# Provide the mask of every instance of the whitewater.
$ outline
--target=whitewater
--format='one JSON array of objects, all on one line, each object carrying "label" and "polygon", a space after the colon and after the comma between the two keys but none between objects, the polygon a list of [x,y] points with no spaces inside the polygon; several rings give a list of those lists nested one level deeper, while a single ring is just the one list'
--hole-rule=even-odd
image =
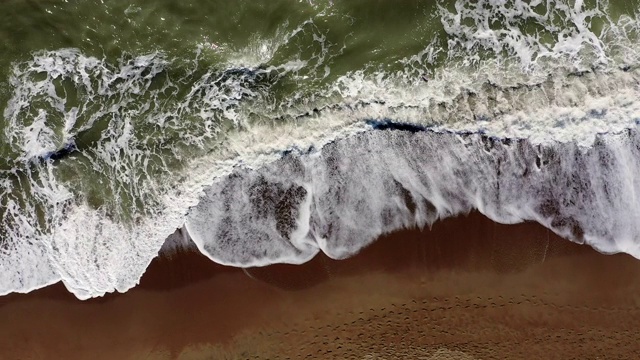
[{"label": "whitewater", "polygon": [[[406,33],[397,34],[383,21],[373,30],[366,11],[343,2],[298,2],[286,13],[277,6],[269,26],[233,42],[221,35],[231,27],[221,17],[209,35],[196,36],[188,27],[189,41],[166,40],[166,47],[127,43],[123,33],[118,52],[96,40],[77,39],[79,46],[39,46],[2,61],[0,93],[4,102],[0,147],[0,293],[29,292],[60,281],[81,300],[134,288],[157,253],[190,243],[216,263],[241,267],[264,266],[276,263],[304,264],[321,251],[333,259],[349,258],[384,234],[406,228],[426,228],[441,219],[477,211],[500,223],[538,222],[568,240],[586,244],[605,254],[623,252],[640,259],[640,133],[640,67],[638,37],[640,22],[635,5],[623,9],[605,1],[459,1],[435,2],[421,9],[411,2],[393,21],[406,23]],[[169,35],[173,18],[161,10],[151,15],[141,6],[113,3],[110,16],[127,18],[128,24],[158,26]],[[72,152],[59,152],[73,142]],[[162,39],[141,34],[155,43]]]}]

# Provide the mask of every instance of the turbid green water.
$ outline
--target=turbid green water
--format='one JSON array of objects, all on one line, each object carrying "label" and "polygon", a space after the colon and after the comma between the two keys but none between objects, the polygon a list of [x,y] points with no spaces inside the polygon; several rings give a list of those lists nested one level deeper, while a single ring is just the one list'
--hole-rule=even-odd
[{"label": "turbid green water", "polygon": [[[25,291],[62,279],[82,297],[130,287],[170,233],[184,223],[190,208],[199,203],[207,186],[240,167],[254,168],[294,151],[314,152],[327,143],[369,129],[371,120],[418,124],[422,127],[486,132],[494,135],[577,141],[602,131],[617,131],[635,122],[631,111],[607,121],[599,109],[585,109],[585,96],[604,97],[609,90],[627,96],[634,74],[637,64],[638,1],[402,1],[156,1],[152,3],[124,1],[5,1],[0,3],[0,102],[4,105],[0,131],[0,292]],[[526,112],[553,106],[577,110],[553,120],[526,117]],[[499,117],[522,113],[518,121]],[[585,121],[580,112],[594,115]]]}]

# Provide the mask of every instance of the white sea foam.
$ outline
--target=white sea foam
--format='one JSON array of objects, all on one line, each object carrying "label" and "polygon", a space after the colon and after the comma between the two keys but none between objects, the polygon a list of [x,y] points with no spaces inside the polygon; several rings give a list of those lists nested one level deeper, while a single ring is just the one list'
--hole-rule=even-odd
[{"label": "white sea foam", "polygon": [[[266,95],[251,88],[251,68],[230,68],[242,70],[232,77],[212,69],[195,79],[186,95],[167,105],[163,98],[178,92],[176,83],[186,83],[190,73],[179,79],[168,78],[159,86],[153,83],[161,81],[170,62],[160,52],[122,60],[114,65],[103,59],[87,56],[74,48],[36,53],[31,61],[16,65],[12,76],[13,96],[5,110],[6,140],[17,154],[2,186],[3,222],[0,293],[27,292],[61,280],[78,298],[85,299],[116,290],[125,291],[135,285],[168,236],[183,225],[186,211],[196,204],[203,188],[217,177],[228,174],[239,159],[231,147],[208,155],[196,149],[206,149],[217,141],[226,123],[236,127],[246,127],[240,106],[247,98],[259,99]],[[39,159],[97,125],[105,127],[98,141],[81,151],[81,156],[55,165]],[[284,41],[302,30],[304,25],[274,41],[274,48],[266,52],[252,45],[241,53],[257,52],[258,61],[264,61]],[[276,71],[281,75],[299,70],[305,63],[290,62],[284,65],[255,71],[261,73]],[[91,204],[90,193],[96,185],[106,189],[102,205]],[[161,152],[167,152],[184,163],[182,167],[169,167]],[[252,156],[256,162],[277,159],[277,153]],[[202,49],[197,49],[193,63],[187,71],[196,72]],[[72,165],[82,169],[78,177],[69,179],[64,171],[75,171]],[[66,85],[79,90],[75,97],[60,90]],[[23,176],[30,186],[15,186],[20,180],[13,176]],[[326,125],[319,136],[325,136],[335,127]],[[303,128],[290,130],[301,134]],[[201,154],[189,160],[191,153]],[[197,120],[184,121],[187,116]]]},{"label": "white sea foam", "polygon": [[[157,253],[167,236],[182,225],[186,209],[197,203],[198,185],[180,176],[173,176],[165,162],[153,161],[160,151],[170,151],[177,156],[184,156],[161,136],[149,139],[144,131],[146,122],[155,125],[167,139],[181,135],[181,145],[198,147],[217,136],[221,121],[237,122],[234,108],[243,96],[250,96],[241,79],[222,79],[209,72],[193,83],[191,92],[174,106],[163,108],[158,98],[176,89],[169,79],[159,89],[151,90],[152,83],[169,64],[159,53],[121,61],[117,67],[73,49],[36,53],[32,61],[16,66],[12,79],[15,93],[5,110],[6,138],[17,154],[2,188],[3,250],[0,263],[1,270],[0,293],[29,291],[62,280],[69,290],[82,299],[101,295],[114,290],[125,291],[135,285],[151,260]],[[107,125],[97,142],[83,151],[81,157],[55,165],[39,158],[59,148],[65,139],[73,138],[101,122]],[[104,196],[100,205],[90,205],[90,192],[97,183]],[[197,129],[189,129],[190,123],[178,121],[186,112],[203,120],[196,122]],[[66,82],[78,90],[78,98],[72,98],[58,90]],[[72,170],[74,165],[82,169],[78,177],[69,179],[65,172]],[[74,107],[67,106],[67,102],[76,103]],[[123,220],[128,215],[132,221]]]},{"label": "white sea foam", "polygon": [[[241,266],[256,266],[279,262],[301,263],[320,250],[337,259],[352,255],[381,234],[408,226],[423,226],[441,218],[477,209],[499,222],[537,221],[566,237],[588,243],[604,252],[625,251],[639,258],[635,218],[634,198],[614,197],[598,186],[580,188],[585,194],[575,194],[571,178],[619,187],[619,193],[636,193],[636,186],[615,175],[621,169],[638,169],[634,162],[620,161],[618,156],[634,160],[634,133],[625,141],[625,129],[635,129],[640,115],[637,70],[618,69],[636,57],[637,48],[631,44],[638,22],[625,18],[610,23],[599,36],[589,30],[589,21],[603,16],[604,1],[594,10],[552,1],[553,9],[542,16],[534,12],[535,3],[486,1],[476,3],[459,1],[456,14],[441,13],[449,36],[449,58],[464,58],[436,71],[426,85],[418,74],[425,69],[415,62],[433,62],[438,51],[433,43],[417,56],[403,61],[408,71],[394,74],[354,72],[340,78],[327,93],[339,94],[342,104],[338,109],[327,107],[319,117],[308,121],[304,125],[336,121],[355,125],[354,119],[373,119],[420,124],[434,130],[416,135],[389,132],[352,136],[308,153],[303,150],[318,144],[302,136],[296,140],[262,129],[260,138],[242,133],[228,144],[245,160],[288,145],[299,150],[270,165],[262,161],[242,167],[208,189],[198,205],[190,211],[186,226],[199,249],[219,263]],[[518,26],[509,25],[516,17],[536,20],[557,37],[553,44],[524,34]],[[512,148],[503,145],[484,151],[489,137],[528,139],[525,145]],[[545,151],[560,154],[549,172],[533,166]],[[613,158],[620,169],[602,170],[593,157]],[[485,26],[497,14],[507,18],[505,29],[493,30]],[[493,50],[496,57],[483,61],[468,54],[481,48]],[[303,245],[287,241],[291,233],[309,229]],[[539,186],[522,195],[522,190],[530,187],[531,178],[519,179],[523,171],[535,172],[534,181]],[[281,217],[283,199],[294,201]],[[565,21],[560,28],[547,22],[559,17]],[[588,152],[596,141],[607,150]],[[471,18],[476,27],[464,25],[461,18]],[[553,180],[568,179],[558,187],[553,187]],[[615,32],[617,43],[605,42]],[[290,216],[297,217],[294,225],[285,221]],[[528,147],[529,154],[513,152]],[[507,160],[513,168],[500,169]],[[308,221],[299,214],[312,214]],[[603,133],[610,133],[604,140],[598,136]],[[596,200],[600,207],[589,205]]]},{"label": "white sea foam", "polygon": [[[237,266],[260,266],[278,262],[299,263],[307,260],[320,249],[332,258],[340,259],[353,255],[380,235],[402,228],[431,225],[435,220],[469,212],[475,208],[497,222],[514,223],[530,220],[541,223],[565,238],[587,243],[605,253],[626,252],[640,259],[640,231],[636,220],[640,214],[636,195],[640,189],[638,147],[640,139],[636,130],[602,136],[591,149],[582,148],[572,143],[558,143],[537,146],[526,140],[504,141],[477,134],[393,131],[365,132],[327,145],[320,151],[309,154],[297,152],[257,169],[240,169],[208,189],[198,205],[190,210],[186,225],[190,235],[201,251],[217,262]],[[301,242],[298,234],[306,232],[306,237]]]}]

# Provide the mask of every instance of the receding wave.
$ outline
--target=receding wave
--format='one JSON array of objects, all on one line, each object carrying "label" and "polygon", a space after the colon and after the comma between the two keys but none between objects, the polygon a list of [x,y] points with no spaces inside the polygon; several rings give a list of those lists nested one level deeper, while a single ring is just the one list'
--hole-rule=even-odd
[{"label": "receding wave", "polygon": [[[297,3],[288,18],[238,41],[204,38],[168,39],[164,49],[155,36],[138,37],[140,48],[129,43],[114,54],[88,46],[79,38],[69,47],[28,49],[7,65],[0,95],[5,102],[0,149],[0,293],[26,292],[60,281],[80,299],[133,288],[162,246],[172,246],[171,234],[180,228],[212,261],[237,266],[260,266],[278,262],[304,263],[321,251],[334,258],[350,257],[381,235],[398,229],[430,226],[435,221],[476,209],[497,222],[537,221],[567,239],[588,244],[605,253],[624,252],[640,258],[637,198],[639,162],[640,81],[637,14],[604,2],[457,1],[426,5],[397,19],[399,33],[385,33],[389,22],[373,29],[351,2]],[[142,16],[141,8],[129,6],[123,13],[132,25],[169,31],[161,21]],[[212,34],[224,33],[223,20],[216,27]]]}]

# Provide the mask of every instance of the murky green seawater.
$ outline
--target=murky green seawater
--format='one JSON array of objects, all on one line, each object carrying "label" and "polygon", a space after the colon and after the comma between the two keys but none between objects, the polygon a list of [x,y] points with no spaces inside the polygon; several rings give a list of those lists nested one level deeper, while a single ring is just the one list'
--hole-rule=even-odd
[{"label": "murky green seawater", "polygon": [[[468,97],[479,94],[496,103],[494,92],[521,84],[562,83],[557,75],[637,67],[637,0],[629,1],[401,1],[344,0],[338,1],[249,0],[229,1],[45,1],[7,0],[0,2],[0,103],[4,104],[0,130],[0,243],[7,259],[0,268],[13,266],[13,255],[34,244],[33,262],[41,256],[56,258],[71,241],[64,237],[85,225],[93,228],[88,240],[74,233],[72,242],[109,244],[115,232],[132,233],[128,243],[136,243],[136,237],[154,238],[153,245],[161,242],[167,231],[175,228],[205,186],[233,165],[265,161],[290,148],[321,145],[335,134],[374,118],[442,126],[467,118],[472,126],[488,118]],[[507,103],[526,104],[528,95],[505,93]],[[10,275],[0,285],[1,293],[27,275]],[[56,277],[46,273],[37,284]]]}]

